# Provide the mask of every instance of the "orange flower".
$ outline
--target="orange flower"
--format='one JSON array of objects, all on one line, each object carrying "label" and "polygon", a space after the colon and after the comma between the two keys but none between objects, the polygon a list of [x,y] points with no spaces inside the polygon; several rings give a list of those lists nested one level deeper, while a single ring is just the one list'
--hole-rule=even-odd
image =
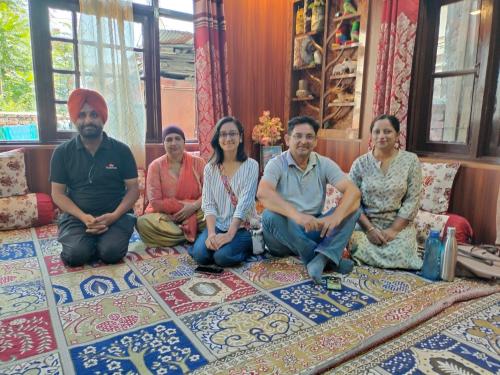
[{"label": "orange flower", "polygon": [[253,141],[262,145],[273,145],[281,140],[281,133],[284,129],[281,122],[280,118],[276,117],[271,118],[270,111],[266,110],[259,118],[259,124],[255,125],[252,131],[252,139]]}]

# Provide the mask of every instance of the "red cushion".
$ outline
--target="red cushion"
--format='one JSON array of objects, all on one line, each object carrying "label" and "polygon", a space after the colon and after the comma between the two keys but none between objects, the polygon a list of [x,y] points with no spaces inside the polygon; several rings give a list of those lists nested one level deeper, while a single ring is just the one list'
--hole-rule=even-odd
[{"label": "red cushion", "polygon": [[53,202],[51,198],[48,194],[42,193],[36,193],[37,206],[38,216],[36,226],[40,226],[52,223],[55,217],[55,208]]},{"label": "red cushion", "polygon": [[462,243],[472,243],[473,235],[473,230],[470,224],[466,218],[455,214],[447,213],[449,217],[444,229],[444,233],[446,233],[448,227],[456,227],[456,236],[457,242]]}]

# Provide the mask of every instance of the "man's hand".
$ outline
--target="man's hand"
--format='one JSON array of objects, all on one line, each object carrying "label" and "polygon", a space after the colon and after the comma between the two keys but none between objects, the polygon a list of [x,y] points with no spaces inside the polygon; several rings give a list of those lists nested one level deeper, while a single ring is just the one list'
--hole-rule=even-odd
[{"label": "man's hand", "polygon": [[217,250],[215,239],[216,235],[215,233],[209,233],[207,238],[205,242],[205,246],[206,245],[208,249],[213,250]]},{"label": "man's hand", "polygon": [[216,245],[216,249],[218,250],[219,249],[226,244],[230,242],[231,242],[234,237],[228,232],[226,233],[220,233],[216,235],[214,240]]},{"label": "man's hand", "polygon": [[96,220],[99,224],[104,225],[108,227],[112,225],[114,222],[118,220],[118,217],[113,213],[107,213],[95,218],[97,219]]},{"label": "man's hand", "polygon": [[97,223],[97,221],[95,217],[89,214],[85,214],[79,218],[88,228],[91,227]]},{"label": "man's hand", "polygon": [[320,236],[322,237],[329,236],[331,235],[334,228],[340,224],[340,220],[334,215],[336,214],[333,214],[317,219],[321,224],[322,222],[322,227]]},{"label": "man's hand", "polygon": [[87,228],[86,232],[88,233],[97,235],[106,232],[109,228],[117,219],[116,215],[113,213],[107,213],[95,218],[95,222],[93,224],[87,225],[88,230]]},{"label": "man's hand", "polygon": [[93,234],[97,235],[103,233],[108,230],[108,226],[105,224],[99,222],[98,219],[93,216],[89,214],[84,214],[80,219],[86,226],[87,228],[86,233]]},{"label": "man's hand", "polygon": [[194,204],[190,203],[182,203],[184,204],[183,208],[173,215],[172,215],[175,222],[179,223],[182,222],[187,219],[196,212],[196,208]]},{"label": "man's hand", "polygon": [[318,219],[311,215],[298,212],[295,216],[294,214],[293,220],[299,225],[304,227],[306,232],[314,231],[318,231],[322,229],[323,225]]}]

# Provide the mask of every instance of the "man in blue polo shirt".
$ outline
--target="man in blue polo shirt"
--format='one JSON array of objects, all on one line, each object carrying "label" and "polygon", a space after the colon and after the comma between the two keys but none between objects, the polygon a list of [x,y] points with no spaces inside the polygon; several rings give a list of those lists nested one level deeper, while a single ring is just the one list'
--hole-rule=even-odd
[{"label": "man in blue polo shirt", "polygon": [[52,197],[56,205],[63,211],[58,223],[58,239],[62,246],[61,260],[68,266],[80,266],[94,259],[100,259],[105,263],[117,263],[127,254],[129,240],[133,232],[135,218],[131,210],[138,197],[137,166],[128,146],[106,135],[102,130],[108,114],[106,102],[102,96],[95,91],[84,89],[75,89],[68,98],[69,115],[77,130],[78,135],[58,146],[53,153],[50,166],[50,176]]},{"label": "man in blue polo shirt", "polygon": [[[285,140],[289,150],[274,158],[266,166],[256,195],[266,209],[263,214],[262,220],[264,239],[271,253],[276,256],[298,255],[306,266],[309,276],[317,283],[321,283],[322,273],[329,262],[340,272],[347,273],[352,270],[352,261],[341,259],[342,253],[350,238],[360,214],[359,210],[361,193],[333,161],[312,151],[317,143],[317,133],[320,125],[312,118],[305,116],[292,118],[289,122]],[[326,186],[329,182],[344,194],[339,206],[322,216],[321,212],[325,201]]]}]

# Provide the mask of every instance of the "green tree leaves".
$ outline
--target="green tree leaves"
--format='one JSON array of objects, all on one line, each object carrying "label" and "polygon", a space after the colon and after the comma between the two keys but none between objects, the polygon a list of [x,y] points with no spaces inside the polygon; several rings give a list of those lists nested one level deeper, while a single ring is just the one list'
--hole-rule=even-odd
[{"label": "green tree leaves", "polygon": [[33,80],[34,80],[32,64],[28,10],[27,0],[0,0],[0,111],[15,112],[36,112]]}]

